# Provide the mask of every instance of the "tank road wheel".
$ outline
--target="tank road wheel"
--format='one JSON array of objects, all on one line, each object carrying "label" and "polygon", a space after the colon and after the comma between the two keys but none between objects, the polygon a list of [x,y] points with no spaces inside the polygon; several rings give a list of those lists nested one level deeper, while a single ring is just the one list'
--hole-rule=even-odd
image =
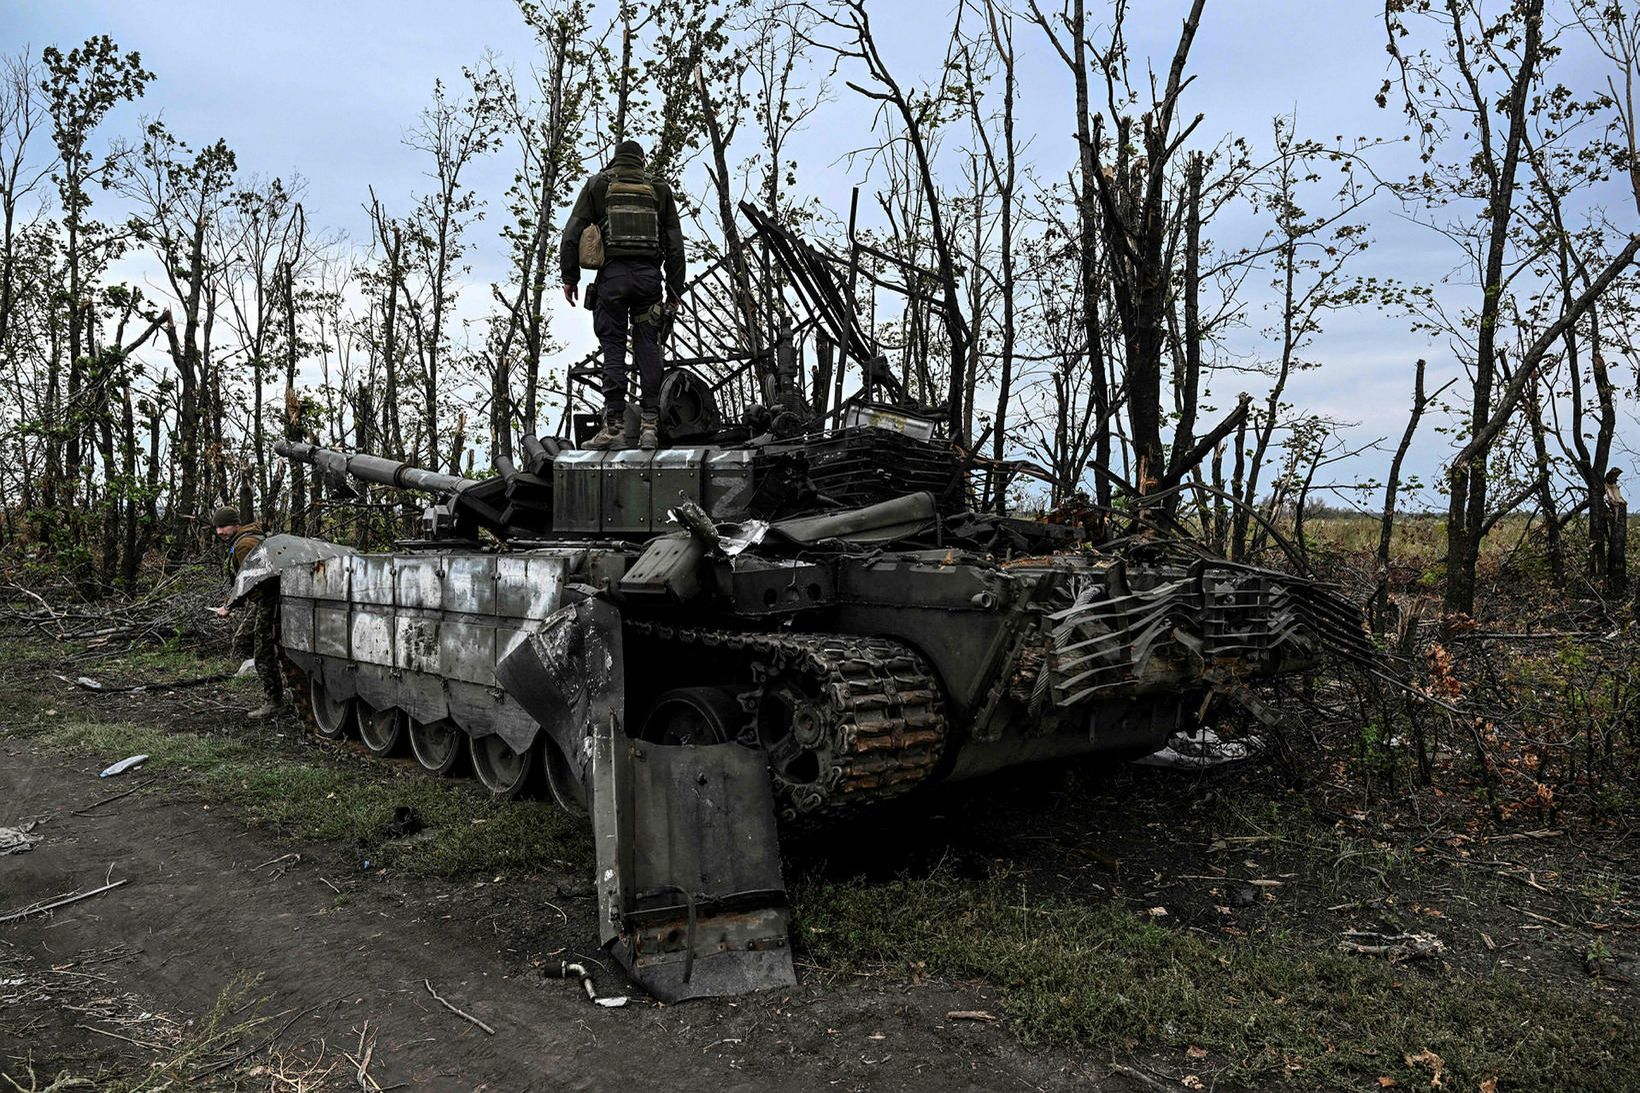
[{"label": "tank road wheel", "polygon": [[533,746],[520,753],[515,752],[498,734],[469,738],[473,771],[482,785],[495,797],[503,799],[514,799],[524,794],[531,784],[537,765],[537,752]]},{"label": "tank road wheel", "polygon": [[404,735],[402,727],[403,717],[396,708],[377,710],[361,702],[356,709],[360,740],[372,755],[384,757],[397,753],[401,747]]},{"label": "tank road wheel", "polygon": [[545,782],[553,800],[565,811],[577,815],[585,814],[585,790],[570,761],[556,743],[544,732],[538,736],[535,747],[540,751],[539,762]]},{"label": "tank road wheel", "polygon": [[745,719],[745,714],[737,695],[727,688],[696,686],[670,690],[659,696],[644,722],[638,737],[648,742],[669,745],[703,745],[720,744],[735,739]]},{"label": "tank road wheel", "polygon": [[453,774],[466,750],[463,746],[465,734],[451,721],[443,719],[428,724],[407,717],[411,751],[422,768],[435,776],[446,777]]},{"label": "tank road wheel", "polygon": [[351,700],[336,698],[327,690],[318,675],[309,678],[310,703],[317,733],[325,739],[338,740],[345,738],[352,728],[353,716],[353,704]]}]

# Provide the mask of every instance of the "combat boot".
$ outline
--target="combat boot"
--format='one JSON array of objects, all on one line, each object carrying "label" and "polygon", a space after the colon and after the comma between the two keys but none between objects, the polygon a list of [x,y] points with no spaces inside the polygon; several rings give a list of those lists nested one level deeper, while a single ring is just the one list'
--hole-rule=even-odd
[{"label": "combat boot", "polygon": [[653,411],[646,411],[642,413],[639,440],[639,449],[646,451],[652,451],[658,448],[658,414]]},{"label": "combat boot", "polygon": [[606,451],[620,444],[624,439],[625,431],[623,418],[607,418],[602,429],[583,445],[583,450],[600,451]]},{"label": "combat boot", "polygon": [[261,706],[247,712],[247,719],[255,721],[274,719],[279,717],[289,711],[290,707],[282,698],[277,700],[270,697],[264,700]]}]

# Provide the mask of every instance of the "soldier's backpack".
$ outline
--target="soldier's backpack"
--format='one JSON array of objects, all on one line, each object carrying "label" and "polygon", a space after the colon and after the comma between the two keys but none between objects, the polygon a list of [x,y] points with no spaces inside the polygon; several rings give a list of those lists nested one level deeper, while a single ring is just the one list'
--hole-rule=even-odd
[{"label": "soldier's backpack", "polygon": [[657,192],[647,174],[622,172],[612,178],[606,194],[603,233],[604,252],[607,257],[640,257],[659,258],[661,254]]}]

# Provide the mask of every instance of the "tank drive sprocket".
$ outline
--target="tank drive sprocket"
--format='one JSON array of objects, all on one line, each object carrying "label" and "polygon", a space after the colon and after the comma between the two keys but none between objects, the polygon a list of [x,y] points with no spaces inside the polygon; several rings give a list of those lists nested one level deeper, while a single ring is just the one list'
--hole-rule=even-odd
[{"label": "tank drive sprocket", "polygon": [[629,620],[633,631],[665,641],[736,654],[744,659],[753,685],[740,698],[748,720],[741,742],[765,749],[783,814],[789,819],[842,814],[901,795],[932,776],[946,744],[947,728],[939,683],[922,657],[913,648],[893,640],[837,634],[756,633],[671,626]]}]

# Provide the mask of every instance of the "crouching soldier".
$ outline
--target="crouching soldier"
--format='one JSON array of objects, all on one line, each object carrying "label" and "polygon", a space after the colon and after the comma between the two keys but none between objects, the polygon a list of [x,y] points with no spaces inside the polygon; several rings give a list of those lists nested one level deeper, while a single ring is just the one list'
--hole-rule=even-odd
[{"label": "crouching soldier", "polygon": [[[265,582],[247,594],[242,601],[249,614],[250,643],[256,670],[264,691],[264,703],[248,712],[248,717],[255,720],[271,718],[286,709],[276,644],[276,620],[277,590],[273,582]],[[231,583],[251,552],[263,542],[264,533],[256,523],[242,523],[238,510],[231,506],[222,506],[212,515],[216,536],[229,545],[225,565]],[[227,618],[232,603],[214,608],[216,615]]]}]

